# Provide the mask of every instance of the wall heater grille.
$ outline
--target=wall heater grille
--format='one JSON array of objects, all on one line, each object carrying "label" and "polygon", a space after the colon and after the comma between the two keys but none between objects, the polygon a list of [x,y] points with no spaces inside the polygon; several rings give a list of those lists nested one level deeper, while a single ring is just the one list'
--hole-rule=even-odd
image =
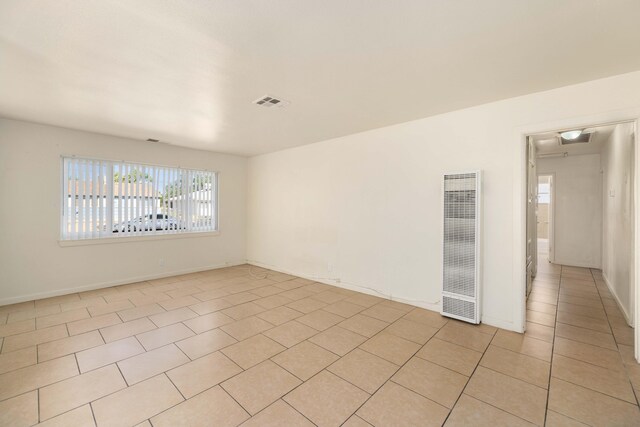
[{"label": "wall heater grille", "polygon": [[470,173],[448,174],[444,175],[444,186],[443,205],[444,213],[443,236],[443,292],[441,314],[473,323],[480,323],[480,226],[480,203],[481,175],[479,171]]}]

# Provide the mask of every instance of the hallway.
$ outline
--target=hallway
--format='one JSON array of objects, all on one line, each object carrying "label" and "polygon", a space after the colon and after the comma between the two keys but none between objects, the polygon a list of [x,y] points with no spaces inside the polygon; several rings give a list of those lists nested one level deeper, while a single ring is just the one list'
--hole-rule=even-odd
[{"label": "hallway", "polygon": [[633,358],[633,329],[629,327],[606,286],[599,270],[555,265],[547,262],[545,256],[540,252],[537,276],[527,303],[527,337],[547,342],[552,346],[552,358],[546,421],[546,425],[583,425],[574,421],[595,426],[614,425],[618,426],[639,425],[638,398],[640,394],[640,367]]}]

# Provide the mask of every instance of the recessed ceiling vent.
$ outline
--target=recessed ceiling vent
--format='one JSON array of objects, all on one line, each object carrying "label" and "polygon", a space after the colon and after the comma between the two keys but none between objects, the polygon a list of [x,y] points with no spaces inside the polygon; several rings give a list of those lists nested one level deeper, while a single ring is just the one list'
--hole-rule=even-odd
[{"label": "recessed ceiling vent", "polygon": [[589,143],[593,134],[596,132],[592,129],[585,129],[583,130],[573,130],[561,132],[559,133],[560,145],[565,145],[585,143]]},{"label": "recessed ceiling vent", "polygon": [[152,143],[158,143],[159,141],[158,139],[150,138],[149,138],[145,141]]},{"label": "recessed ceiling vent", "polygon": [[276,97],[266,95],[252,102],[261,106],[269,108],[274,107],[283,107],[289,104],[289,102]]}]

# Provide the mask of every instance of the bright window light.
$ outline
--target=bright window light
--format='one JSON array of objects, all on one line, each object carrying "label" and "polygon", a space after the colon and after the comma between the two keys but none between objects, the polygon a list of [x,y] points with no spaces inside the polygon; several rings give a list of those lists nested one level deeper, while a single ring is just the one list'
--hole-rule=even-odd
[{"label": "bright window light", "polygon": [[71,158],[63,158],[61,240],[73,240],[203,232],[217,231],[217,173],[210,171],[194,170],[171,167],[155,166],[126,162]]}]

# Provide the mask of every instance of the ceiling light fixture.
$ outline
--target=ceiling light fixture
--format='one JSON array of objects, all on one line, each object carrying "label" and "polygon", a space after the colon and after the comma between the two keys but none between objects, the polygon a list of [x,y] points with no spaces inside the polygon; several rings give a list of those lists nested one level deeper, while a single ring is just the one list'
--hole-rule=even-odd
[{"label": "ceiling light fixture", "polygon": [[582,130],[570,130],[572,131],[567,131],[563,132],[560,134],[563,139],[568,140],[574,140],[578,138],[582,134]]}]

